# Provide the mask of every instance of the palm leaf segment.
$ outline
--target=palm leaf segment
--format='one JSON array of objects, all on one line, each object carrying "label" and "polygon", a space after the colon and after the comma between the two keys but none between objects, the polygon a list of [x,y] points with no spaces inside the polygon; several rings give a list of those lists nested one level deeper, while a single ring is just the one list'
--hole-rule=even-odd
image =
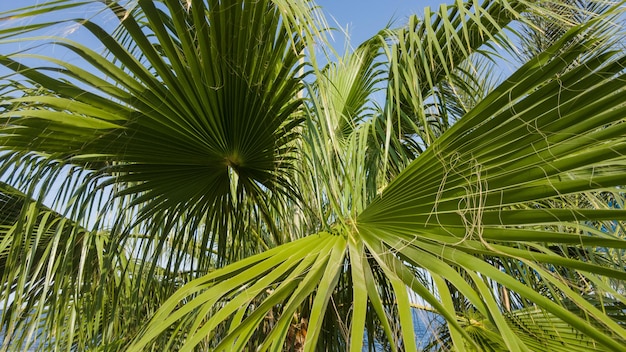
[{"label": "palm leaf segment", "polygon": [[[35,348],[34,341],[47,341],[46,345],[50,348],[59,348],[58,342],[49,336],[67,334],[52,321],[62,321],[69,325],[74,324],[77,299],[80,295],[76,287],[84,289],[91,285],[97,287],[104,284],[104,276],[109,273],[102,266],[103,259],[107,254],[104,249],[109,236],[104,233],[88,232],[61,215],[32,200],[20,191],[2,183],[0,187],[0,274],[2,278],[2,297],[11,297],[2,304],[3,348],[10,346],[17,349]],[[82,326],[82,331],[91,334],[99,333],[89,329],[99,324]],[[100,311],[100,317],[106,316],[109,312]],[[42,315],[50,318],[46,321],[42,320]],[[119,280],[119,274],[113,280]]]},{"label": "palm leaf segment", "polygon": [[[598,344],[592,339],[566,324],[559,318],[536,307],[527,307],[529,308],[518,309],[506,314],[505,317],[515,334],[532,350],[539,351],[603,351],[607,348]],[[471,336],[473,341],[477,343],[481,351],[509,351],[502,337],[488,319],[482,319],[476,314],[456,317],[459,325]],[[431,337],[432,343],[425,346],[425,350],[432,351],[447,349],[452,349],[454,345],[448,329],[442,326],[440,330]],[[606,314],[614,314],[615,319],[623,319],[624,315],[621,310],[625,307],[621,303],[605,299],[603,303],[607,309],[616,310]],[[574,305],[567,305],[568,309],[575,311],[579,309]]]}]

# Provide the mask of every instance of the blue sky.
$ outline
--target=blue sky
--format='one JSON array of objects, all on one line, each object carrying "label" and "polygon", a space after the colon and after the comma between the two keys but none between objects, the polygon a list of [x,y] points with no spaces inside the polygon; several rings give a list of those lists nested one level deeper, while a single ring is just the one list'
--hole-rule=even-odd
[{"label": "blue sky", "polygon": [[[350,36],[350,41],[351,45],[356,46],[373,35],[393,20],[394,27],[406,24],[410,15],[415,14],[422,18],[425,6],[430,6],[432,10],[436,10],[440,3],[447,2],[448,4],[452,0],[347,0],[318,0],[317,3],[321,6],[325,13],[327,20],[332,27],[340,27],[347,31]],[[343,40],[340,35],[335,36],[336,48],[341,51]]]}]

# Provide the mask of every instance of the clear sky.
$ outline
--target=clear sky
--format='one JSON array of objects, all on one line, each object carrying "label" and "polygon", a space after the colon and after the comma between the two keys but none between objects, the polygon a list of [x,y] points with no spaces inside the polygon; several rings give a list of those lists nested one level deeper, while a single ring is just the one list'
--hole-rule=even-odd
[{"label": "clear sky", "polygon": [[[324,11],[328,24],[332,27],[341,28],[346,31],[350,36],[350,41],[351,45],[356,46],[372,36],[391,22],[393,28],[406,24],[410,15],[415,14],[422,18],[425,6],[430,6],[432,10],[438,9],[439,4],[452,2],[452,0],[318,0],[317,3]],[[335,37],[335,42],[339,44],[335,47],[340,51],[343,40],[340,35]]]}]

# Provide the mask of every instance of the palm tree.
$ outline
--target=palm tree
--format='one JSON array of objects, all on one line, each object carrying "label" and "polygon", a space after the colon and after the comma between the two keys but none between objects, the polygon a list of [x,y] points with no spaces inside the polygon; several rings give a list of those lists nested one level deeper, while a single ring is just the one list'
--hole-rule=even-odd
[{"label": "palm tree", "polygon": [[[301,0],[188,0],[86,1],[57,0],[0,14],[1,64],[11,72],[2,78],[0,254],[3,349],[80,350],[362,350],[362,348],[416,351],[411,295],[439,323],[427,348],[439,350],[623,350],[626,345],[624,279],[624,208],[626,85],[620,28],[621,2],[593,8],[584,24],[570,20],[567,1],[550,7],[534,1],[493,0],[445,5],[396,29],[386,28],[345,55],[334,55],[325,38],[327,26],[314,2]],[[531,26],[538,18],[562,29],[544,49],[530,57],[510,76],[498,81],[491,72],[500,52],[519,53],[516,27]],[[49,33],[73,28],[90,38],[83,43]]]}]

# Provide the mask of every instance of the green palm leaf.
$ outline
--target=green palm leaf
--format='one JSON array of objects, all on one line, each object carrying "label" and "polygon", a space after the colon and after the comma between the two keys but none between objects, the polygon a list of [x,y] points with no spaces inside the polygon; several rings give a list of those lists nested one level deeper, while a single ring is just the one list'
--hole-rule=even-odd
[{"label": "green palm leaf", "polygon": [[[140,25],[131,17],[122,17],[121,24],[124,34],[130,37],[146,62],[141,62],[103,28],[90,21],[82,23],[115,57],[115,62],[80,44],[59,37],[56,42],[81,57],[92,68],[88,70],[48,57],[36,57],[57,65],[55,71],[68,78],[70,82],[45,74],[45,68],[28,68],[14,60],[21,55],[2,56],[2,63],[48,89],[51,95],[43,98],[25,97],[7,101],[19,107],[1,115],[7,125],[3,145],[13,150],[30,150],[69,158],[75,163],[100,166],[99,172],[112,176],[111,181],[123,187],[120,195],[139,195],[129,201],[130,205],[140,204],[141,218],[154,217],[159,213],[184,208],[189,212],[204,213],[210,209],[215,213],[207,221],[221,254],[237,244],[229,238],[229,229],[241,226],[233,208],[265,202],[271,192],[295,194],[287,179],[291,172],[292,147],[300,99],[294,99],[301,87],[296,77],[303,41],[286,30],[278,9],[269,3],[250,2],[238,6],[202,1],[190,3],[189,10],[184,10],[178,1],[164,1],[162,9],[150,0],[137,3],[147,22]],[[111,7],[115,13],[123,13],[124,9],[112,2]],[[81,85],[90,87],[86,92]]]}]

